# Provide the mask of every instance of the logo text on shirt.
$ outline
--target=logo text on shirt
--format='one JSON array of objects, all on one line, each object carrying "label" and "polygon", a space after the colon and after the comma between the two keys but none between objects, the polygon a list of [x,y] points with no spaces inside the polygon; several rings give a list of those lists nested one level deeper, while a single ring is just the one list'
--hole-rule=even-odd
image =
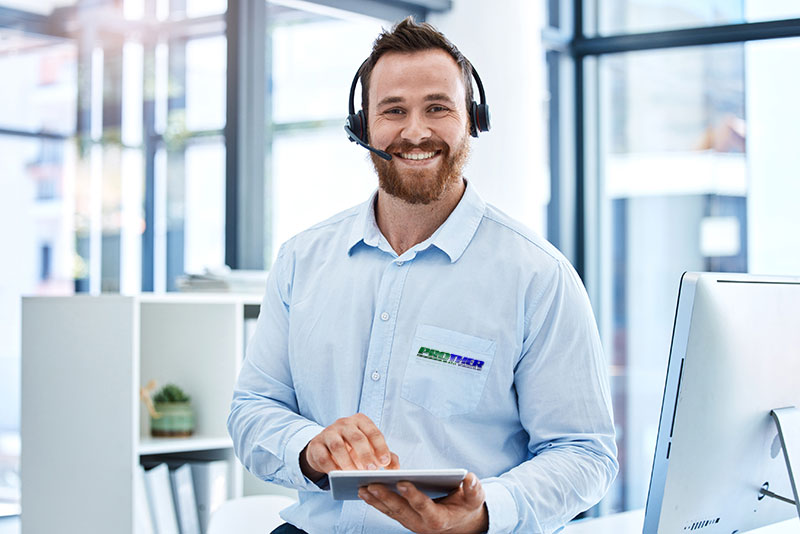
[{"label": "logo text on shirt", "polygon": [[474,370],[481,371],[484,365],[484,361],[466,357],[459,355],[432,349],[425,347],[420,347],[417,354],[418,357],[424,358]]}]

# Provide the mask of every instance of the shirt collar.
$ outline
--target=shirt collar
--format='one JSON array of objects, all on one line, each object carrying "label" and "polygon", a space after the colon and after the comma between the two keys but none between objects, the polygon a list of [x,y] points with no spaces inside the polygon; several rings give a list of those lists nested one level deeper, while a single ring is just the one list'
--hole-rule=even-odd
[{"label": "shirt collar", "polygon": [[[456,207],[447,219],[434,233],[430,238],[412,248],[420,251],[430,245],[434,245],[448,255],[451,262],[457,261],[466,249],[475,234],[484,214],[486,205],[472,184],[467,180],[464,194]],[[377,189],[371,196],[369,200],[361,205],[353,224],[348,242],[348,255],[360,243],[373,247],[379,247],[381,241],[385,241],[376,222],[374,208],[377,195]]]}]

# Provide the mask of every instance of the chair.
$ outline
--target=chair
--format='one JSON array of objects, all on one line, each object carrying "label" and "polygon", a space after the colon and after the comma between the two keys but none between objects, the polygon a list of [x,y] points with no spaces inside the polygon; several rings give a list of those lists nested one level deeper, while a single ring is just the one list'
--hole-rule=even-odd
[{"label": "chair", "polygon": [[213,514],[210,519],[207,530],[207,534],[268,534],[275,528],[285,522],[278,516],[281,510],[296,502],[293,498],[281,495],[254,495],[229,500],[222,504]]}]

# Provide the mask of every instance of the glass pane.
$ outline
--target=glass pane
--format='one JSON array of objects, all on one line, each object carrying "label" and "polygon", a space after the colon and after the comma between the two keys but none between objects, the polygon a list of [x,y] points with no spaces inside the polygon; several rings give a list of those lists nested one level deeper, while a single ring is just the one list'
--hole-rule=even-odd
[{"label": "glass pane", "polygon": [[[694,0],[583,0],[588,15],[584,29],[587,35],[607,35],[668,30],[697,27],[783,19],[800,17],[800,4],[794,0],[707,0],[699,2]],[[596,17],[592,17],[590,13],[596,13]]]},{"label": "glass pane", "polygon": [[272,198],[281,200],[272,203],[272,225],[273,256],[277,255],[278,246],[297,233],[326,218],[367,199],[377,185],[377,179],[366,151],[348,142],[340,127],[311,131],[304,131],[276,136],[273,145],[272,167],[273,175]]},{"label": "glass pane", "polygon": [[800,4],[794,0],[773,0],[769,1],[759,0],[745,0],[745,8],[746,20],[751,22],[760,21],[785,19],[786,18],[800,18]]},{"label": "glass pane", "polygon": [[102,176],[100,182],[100,191],[91,191],[95,198],[99,195],[100,201],[101,240],[100,245],[101,260],[100,271],[101,278],[100,292],[120,292],[121,226],[121,191],[122,149],[117,146],[109,145],[104,147],[102,155]]},{"label": "glass pane", "polygon": [[225,123],[226,101],[226,40],[224,36],[191,40],[187,42],[185,50],[186,72],[185,98],[186,114],[186,129],[190,131],[223,129]]},{"label": "glass pane", "polygon": [[191,18],[198,17],[221,14],[225,13],[227,9],[227,0],[186,0],[186,15]]},{"label": "glass pane", "polygon": [[612,368],[612,386],[622,468],[611,496],[614,510],[644,507],[656,436],[677,291],[681,274],[688,270],[790,274],[800,272],[800,238],[794,230],[800,226],[800,216],[792,206],[800,191],[796,178],[800,170],[800,159],[796,147],[800,109],[793,104],[800,74],[788,67],[800,61],[800,39],[792,39],[739,44],[609,55],[599,59],[601,235],[602,294],[609,296],[601,308],[601,328]]},{"label": "glass pane", "polygon": [[145,223],[143,199],[144,187],[144,154],[140,149],[122,149],[121,160],[119,221],[120,255],[119,261],[120,267],[120,292],[124,294],[136,294],[142,290],[142,238]]},{"label": "glass pane", "polygon": [[[655,31],[743,22],[744,12],[744,0],[708,0],[700,2],[693,0],[587,0],[597,7],[597,33],[590,26],[584,29],[589,36],[596,33],[604,35]],[[591,25],[592,21],[586,21]]]},{"label": "glass pane", "polygon": [[747,126],[748,194],[747,202],[748,270],[754,273],[783,274],[800,274],[800,212],[797,208],[797,201],[800,197],[800,152],[798,148],[798,125],[800,121],[800,108],[797,104],[797,89],[800,85],[800,70],[786,67],[800,62],[800,38],[769,41],[755,41],[745,45]]},{"label": "glass pane", "polygon": [[144,15],[145,6],[144,4],[144,0],[123,0],[123,15],[125,19],[132,20],[137,20],[141,19]]},{"label": "glass pane", "polygon": [[187,147],[185,158],[186,172],[185,193],[184,258],[184,268],[187,273],[202,273],[207,268],[217,268],[225,265],[225,147],[221,142],[192,144]]},{"label": "glass pane", "polygon": [[76,48],[70,44],[60,44],[51,39],[33,36],[0,28],[0,78],[3,82],[0,86],[0,128],[33,132],[43,131],[67,134],[75,131],[77,87]]},{"label": "glass pane", "polygon": [[[379,23],[368,21],[323,20],[315,22],[277,26],[272,30],[273,106],[273,121],[286,122],[328,119],[341,119],[343,124],[347,114],[347,102],[351,81],[366,53],[365,43],[371,43],[382,29]],[[355,107],[360,108],[360,93],[357,92]]]}]

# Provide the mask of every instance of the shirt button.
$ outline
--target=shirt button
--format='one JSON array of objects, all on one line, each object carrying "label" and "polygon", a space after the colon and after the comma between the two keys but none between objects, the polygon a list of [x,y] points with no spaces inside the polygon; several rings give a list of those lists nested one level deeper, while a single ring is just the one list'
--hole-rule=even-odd
[{"label": "shirt button", "polygon": [[383,321],[387,321],[389,319],[389,315],[387,312],[383,312],[380,316],[380,317]]},{"label": "shirt button", "polygon": [[373,374],[372,372],[371,377],[373,381],[377,381],[379,380],[381,376],[379,372],[377,371],[373,371]]},{"label": "shirt button", "polygon": [[398,266],[402,266],[404,263],[404,261],[402,260],[400,260],[396,262],[397,267]]}]

